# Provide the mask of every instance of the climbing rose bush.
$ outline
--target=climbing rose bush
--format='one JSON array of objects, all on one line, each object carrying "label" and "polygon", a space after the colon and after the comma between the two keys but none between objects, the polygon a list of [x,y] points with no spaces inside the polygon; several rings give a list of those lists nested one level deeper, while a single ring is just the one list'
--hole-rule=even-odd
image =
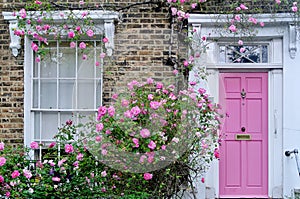
[{"label": "climbing rose bush", "polygon": [[167,86],[160,82],[156,82],[150,78],[145,82],[141,82],[133,81],[128,84],[128,94],[120,94],[114,104],[108,107],[104,106],[99,107],[98,112],[97,121],[94,125],[93,132],[89,134],[87,145],[91,150],[92,154],[99,159],[102,163],[106,164],[115,169],[128,172],[143,173],[160,169],[178,160],[183,156],[187,157],[196,153],[196,157],[179,161],[183,161],[190,166],[194,166],[200,159],[211,159],[211,155],[216,146],[217,137],[217,130],[220,123],[216,105],[209,100],[209,96],[204,89],[195,90],[192,86],[186,90],[176,91],[174,85]]},{"label": "climbing rose bush", "polygon": [[[186,90],[176,91],[175,86],[171,85],[167,86],[150,78],[144,83],[134,81],[128,84],[128,92],[114,94],[115,101],[112,105],[99,107],[97,117],[83,124],[73,124],[71,119],[61,128],[55,137],[55,141],[46,146],[33,141],[28,148],[10,148],[0,143],[0,194],[12,198],[38,198],[42,197],[53,198],[57,197],[64,198],[96,197],[109,198],[149,198],[153,197],[166,198],[180,194],[183,185],[190,186],[194,177],[200,177],[205,172],[209,162],[218,155],[217,151],[219,119],[218,107],[209,100],[209,96],[204,89],[195,90],[191,87]],[[43,147],[44,151],[43,159],[33,161],[33,151]]]}]

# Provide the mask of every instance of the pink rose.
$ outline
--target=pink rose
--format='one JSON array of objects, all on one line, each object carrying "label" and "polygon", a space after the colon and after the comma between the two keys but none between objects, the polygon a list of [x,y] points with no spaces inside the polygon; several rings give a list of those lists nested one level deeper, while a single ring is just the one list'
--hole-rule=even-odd
[{"label": "pink rose", "polygon": [[61,159],[63,160],[58,161],[58,165],[59,167],[63,165],[64,162],[66,162],[66,159]]},{"label": "pink rose", "polygon": [[86,46],[85,42],[81,42],[79,45],[80,50],[81,49],[85,49],[86,47]]},{"label": "pink rose", "polygon": [[151,140],[149,144],[148,145],[148,149],[149,147],[152,151],[153,150],[157,147],[156,146],[155,142]]},{"label": "pink rose", "polygon": [[230,31],[235,32],[237,31],[236,26],[232,24],[229,28]]},{"label": "pink rose", "polygon": [[83,154],[82,153],[78,153],[78,155],[76,157],[77,160],[81,161],[83,158]]},{"label": "pink rose", "polygon": [[103,130],[104,126],[103,123],[98,123],[100,124],[96,124],[96,131],[99,132],[102,130]]},{"label": "pink rose", "polygon": [[142,129],[140,132],[140,134],[142,138],[146,138],[150,137],[151,134],[149,130],[147,129]]},{"label": "pink rose", "polygon": [[16,178],[20,176],[20,174],[18,170],[14,170],[11,175],[12,178]]},{"label": "pink rose", "polygon": [[35,62],[39,63],[41,60],[39,56],[35,58]]},{"label": "pink rose", "polygon": [[163,88],[163,84],[161,82],[157,82],[156,85],[157,90],[158,89],[162,89]]},{"label": "pink rose", "polygon": [[4,182],[4,178],[1,174],[0,176],[0,183],[3,183]]},{"label": "pink rose", "polygon": [[0,142],[0,151],[3,150],[4,150],[4,148],[5,144],[2,142]]},{"label": "pink rose", "polygon": [[241,20],[240,15],[235,15],[235,19],[236,21],[240,21]]},{"label": "pink rose", "polygon": [[201,95],[205,93],[207,91],[203,88],[199,88],[198,91]]},{"label": "pink rose", "polygon": [[174,17],[177,13],[177,9],[175,7],[171,7],[172,14]]},{"label": "pink rose", "polygon": [[97,120],[99,120],[106,114],[107,110],[108,109],[104,106],[100,106],[98,109],[98,115]]},{"label": "pink rose", "polygon": [[152,179],[153,175],[149,173],[144,173],[143,177],[144,177],[145,180],[149,180]]},{"label": "pink rose", "polygon": [[147,84],[153,84],[154,82],[155,81],[151,78],[147,78]]},{"label": "pink rose", "polygon": [[127,107],[129,105],[129,101],[125,99],[122,99],[121,104],[122,107]]},{"label": "pink rose", "polygon": [[298,10],[297,6],[292,6],[292,10],[293,12],[297,12]]},{"label": "pink rose", "polygon": [[219,149],[217,147],[214,151],[214,154],[215,158],[219,159],[220,158]]},{"label": "pink rose", "polygon": [[140,158],[139,163],[142,163],[140,164],[144,163],[144,161],[147,157],[144,155],[143,154]]},{"label": "pink rose", "polygon": [[56,182],[60,182],[60,178],[58,177],[52,177],[52,181]]},{"label": "pink rose", "polygon": [[186,59],[183,63],[183,64],[186,68],[189,64],[189,63]]},{"label": "pink rose", "polygon": [[96,142],[101,142],[102,141],[102,137],[100,136],[96,136],[95,138]]},{"label": "pink rose", "polygon": [[106,171],[102,171],[101,174],[102,177],[106,177],[107,176],[107,172]]},{"label": "pink rose", "polygon": [[68,32],[68,37],[70,38],[74,38],[75,37],[75,33],[73,31],[69,31],[71,32]]},{"label": "pink rose", "polygon": [[93,37],[94,33],[93,30],[89,29],[86,33],[89,37]]},{"label": "pink rose", "polygon": [[148,96],[148,100],[153,100],[154,98],[153,94],[149,94]]},{"label": "pink rose", "polygon": [[29,179],[33,176],[32,175],[31,171],[27,170],[28,169],[23,169],[23,173],[26,178]]},{"label": "pink rose", "polygon": [[78,33],[81,29],[81,28],[82,27],[78,26],[75,28]]},{"label": "pink rose", "polygon": [[132,111],[130,111],[133,116],[136,116],[140,114],[141,113],[141,109],[137,106],[134,107],[130,110]]},{"label": "pink rose", "polygon": [[51,142],[49,146],[49,148],[53,148],[56,144],[56,142]]},{"label": "pink rose", "polygon": [[112,106],[110,106],[107,110],[109,116],[113,117],[115,113],[115,108]]},{"label": "pink rose", "polygon": [[106,53],[100,53],[100,56],[98,56],[102,59],[106,57]]},{"label": "pink rose", "polygon": [[33,141],[32,143],[31,141],[30,148],[33,149],[38,149],[39,147],[38,143]]},{"label": "pink rose", "polygon": [[150,108],[156,110],[160,107],[161,104],[159,102],[155,101],[151,101],[150,104]]},{"label": "pink rose", "polygon": [[176,75],[178,74],[178,70],[174,69],[176,70],[173,70],[173,74]]},{"label": "pink rose", "polygon": [[242,47],[241,49],[240,47],[240,51],[239,49],[240,53],[244,53],[246,49]]},{"label": "pink rose", "polygon": [[75,48],[76,47],[76,43],[74,42],[70,42],[70,48]]},{"label": "pink rose", "polygon": [[26,18],[26,10],[23,8],[22,8],[19,13],[22,19],[23,17],[23,19]]},{"label": "pink rose", "polygon": [[249,8],[244,5],[245,4],[240,4],[240,8],[243,10],[247,10]]},{"label": "pink rose", "polygon": [[38,45],[33,42],[32,41],[31,46],[32,50],[36,52],[38,51]]},{"label": "pink rose", "polygon": [[65,151],[66,153],[70,153],[74,152],[74,149],[72,145],[70,144],[66,144],[65,147]]},{"label": "pink rose", "polygon": [[202,184],[203,183],[205,182],[205,178],[203,176],[201,179]]},{"label": "pink rose", "polygon": [[133,138],[132,140],[135,145],[134,147],[137,148],[139,147],[139,140],[137,138]]},{"label": "pink rose", "polygon": [[107,43],[109,41],[107,37],[105,37],[101,40],[105,43]]},{"label": "pink rose", "polygon": [[82,60],[87,60],[87,55],[85,54],[82,55]]}]

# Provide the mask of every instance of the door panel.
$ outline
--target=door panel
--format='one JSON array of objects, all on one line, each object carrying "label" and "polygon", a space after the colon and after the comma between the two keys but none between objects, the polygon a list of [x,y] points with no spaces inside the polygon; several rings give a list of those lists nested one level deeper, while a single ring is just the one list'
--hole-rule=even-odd
[{"label": "door panel", "polygon": [[256,197],[263,198],[268,196],[268,114],[268,98],[268,77],[267,73],[220,73],[220,101],[225,109],[226,115],[224,126],[222,130],[223,139],[220,148],[220,198],[251,198]]}]

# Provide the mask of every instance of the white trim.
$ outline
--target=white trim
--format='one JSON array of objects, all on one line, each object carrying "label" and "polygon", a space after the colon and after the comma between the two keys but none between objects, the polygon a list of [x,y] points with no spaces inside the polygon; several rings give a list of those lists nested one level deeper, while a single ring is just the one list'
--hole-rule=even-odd
[{"label": "white trim", "polygon": [[268,157],[269,161],[268,166],[269,178],[268,182],[269,186],[269,197],[276,198],[283,198],[283,158],[282,154],[283,148],[283,122],[282,118],[283,112],[283,71],[276,69],[274,70],[270,70],[268,74],[269,78],[268,83],[269,84],[268,89],[269,94],[268,95],[268,105],[269,109],[268,112],[269,116],[268,123],[269,128],[268,129]]},{"label": "white trim", "polygon": [[[24,53],[25,51],[24,58],[24,142],[25,146],[30,146],[30,143],[33,139],[33,133],[25,133],[28,132],[35,132],[33,131],[33,127],[31,124],[32,119],[33,121],[33,117],[31,114],[30,109],[32,106],[32,97],[31,93],[33,89],[31,82],[32,75],[31,71],[33,70],[33,61],[31,60],[34,60],[33,56],[33,52],[30,48],[30,39],[26,37],[25,36],[24,49]],[[33,157],[33,154],[31,154],[31,157]]]}]

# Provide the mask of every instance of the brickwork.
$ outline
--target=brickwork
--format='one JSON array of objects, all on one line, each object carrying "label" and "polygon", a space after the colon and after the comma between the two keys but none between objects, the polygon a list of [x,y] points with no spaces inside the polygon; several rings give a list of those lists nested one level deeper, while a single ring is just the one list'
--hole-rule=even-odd
[{"label": "brickwork", "polygon": [[[172,33],[168,8],[159,1],[149,1],[149,3],[143,3],[147,1],[133,0],[109,1],[109,3],[104,3],[95,0],[84,6],[94,9],[105,8],[119,11],[122,15],[121,20],[116,26],[115,35],[115,50],[112,62],[106,62],[104,70],[104,76],[103,95],[105,104],[109,103],[111,95],[116,92],[123,90],[130,81],[134,79],[141,80],[151,77],[160,81],[166,80],[172,78],[172,66],[164,64],[170,54],[175,55],[186,52],[186,47],[177,47],[182,40],[176,33]],[[9,47],[10,40],[8,32],[8,22],[3,20],[2,11],[12,11],[23,6],[21,1],[13,0],[0,0],[0,140],[4,139],[8,142],[13,144],[22,143],[23,137],[23,112],[24,104],[23,100],[24,94],[24,76],[23,65],[24,53],[21,49],[18,58],[14,58]],[[274,0],[241,1],[219,0],[209,0],[194,12],[209,13],[223,13],[234,8],[241,3],[245,3],[250,7],[258,7],[262,8],[267,12],[272,11],[273,7],[266,2],[272,1],[274,5]],[[67,6],[73,9],[83,7],[78,4],[79,0],[67,0],[57,6],[57,9],[63,9]]]},{"label": "brickwork", "polygon": [[[164,64],[164,60],[168,58],[170,49],[173,55],[178,51],[176,42],[177,35],[171,35],[170,24],[168,12],[168,8],[161,6],[157,6],[153,0],[151,4],[141,4],[129,8],[128,6],[135,3],[139,3],[142,1],[134,1],[128,0],[126,1],[120,1],[115,4],[112,0],[106,9],[115,9],[119,10],[122,16],[122,20],[116,25],[115,36],[115,50],[112,62],[108,62],[105,66],[104,81],[103,89],[104,103],[109,103],[112,93],[119,91],[124,89],[128,82],[134,79],[141,80],[151,77],[157,80],[162,81],[171,77],[173,68]],[[10,39],[8,29],[8,22],[3,20],[3,16],[0,14],[0,140],[5,140],[7,143],[16,144],[23,142],[23,136],[24,82],[23,59],[24,52],[21,50],[19,55],[15,58],[12,54],[9,48]],[[13,8],[21,8],[22,4],[18,1],[10,0],[0,0],[0,13],[3,11],[13,11]],[[93,9],[101,6],[101,2],[96,1],[88,5]],[[72,1],[64,1],[67,5],[77,7],[71,3],[79,1],[76,0]],[[174,44],[169,48],[172,36]]]},{"label": "brickwork", "polygon": [[[23,107],[24,90],[23,88],[24,84],[23,57],[22,55],[23,53],[21,49],[21,56],[14,58],[9,48],[10,38],[8,29],[8,25],[7,21],[4,21],[2,15],[0,18],[0,140],[5,140],[6,142],[14,144],[23,143]],[[0,13],[3,9],[3,3],[0,3]]]}]

